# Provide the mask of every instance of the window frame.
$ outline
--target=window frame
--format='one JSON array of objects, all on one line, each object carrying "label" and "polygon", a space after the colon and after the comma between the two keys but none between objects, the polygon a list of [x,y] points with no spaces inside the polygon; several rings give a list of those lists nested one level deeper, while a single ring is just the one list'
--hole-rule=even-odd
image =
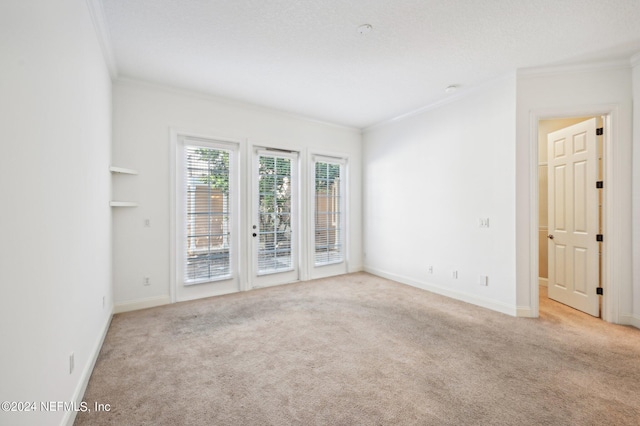
[{"label": "window frame", "polygon": [[[317,154],[312,154],[310,165],[310,208],[310,242],[309,265],[313,270],[320,269],[340,268],[342,273],[347,273],[348,251],[348,184],[348,158],[345,156],[337,156]],[[340,214],[338,230],[340,228],[341,250],[341,259],[336,261],[332,261],[316,263],[316,217],[317,209],[316,186],[316,163],[336,164],[340,166],[340,179],[339,183],[340,201],[339,210]]]},{"label": "window frame", "polygon": [[[177,134],[175,138],[176,143],[175,174],[175,219],[173,235],[175,239],[172,244],[176,251],[172,255],[172,260],[175,264],[175,271],[173,275],[177,286],[187,288],[204,287],[198,293],[204,291],[208,284],[214,285],[232,281],[239,283],[240,227],[241,214],[240,207],[240,193],[239,166],[240,156],[239,143],[211,138]],[[229,251],[229,273],[223,276],[188,281],[185,274],[187,259],[186,247],[187,225],[187,192],[185,175],[187,164],[186,147],[199,147],[210,149],[224,150],[229,152],[229,196],[228,207],[230,211],[228,227],[229,236],[227,240]],[[186,300],[192,297],[179,297],[179,300]]]}]

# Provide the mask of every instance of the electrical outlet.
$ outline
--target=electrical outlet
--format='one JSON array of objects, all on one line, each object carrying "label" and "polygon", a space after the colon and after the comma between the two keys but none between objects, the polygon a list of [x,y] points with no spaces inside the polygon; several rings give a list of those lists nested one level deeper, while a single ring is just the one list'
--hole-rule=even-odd
[{"label": "electrical outlet", "polygon": [[489,228],[489,218],[480,218],[479,221],[479,227],[482,228]]},{"label": "electrical outlet", "polygon": [[459,271],[455,270],[453,271],[452,272],[452,278],[454,279],[458,279],[458,272]]},{"label": "electrical outlet", "polygon": [[102,306],[104,310],[106,304],[105,303],[105,296],[103,296],[102,299]]},{"label": "electrical outlet", "polygon": [[488,286],[488,276],[484,275],[480,275],[478,281],[479,285],[484,286]]},{"label": "electrical outlet", "polygon": [[74,370],[74,353],[72,352],[69,357],[69,374],[72,374]]},{"label": "electrical outlet", "polygon": [[151,228],[150,219],[146,218],[148,219],[145,219],[144,224],[144,226],[149,228],[150,226]]},{"label": "electrical outlet", "polygon": [[150,284],[150,278],[149,276],[145,276],[143,279],[143,285],[145,286],[149,286]]},{"label": "electrical outlet", "polygon": [[429,274],[433,274],[434,270],[433,272],[433,266],[429,266],[427,271]]}]

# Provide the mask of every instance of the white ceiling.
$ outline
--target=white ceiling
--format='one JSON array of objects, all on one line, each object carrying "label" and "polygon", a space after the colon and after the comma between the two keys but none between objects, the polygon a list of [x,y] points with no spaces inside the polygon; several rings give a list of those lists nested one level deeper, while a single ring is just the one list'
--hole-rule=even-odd
[{"label": "white ceiling", "polygon": [[[436,102],[448,96],[444,91],[445,86],[456,84],[464,90],[516,69],[574,62],[619,60],[640,51],[640,0],[135,0],[102,0],[108,30],[119,76],[145,80],[269,107],[325,121],[363,128]],[[358,34],[357,27],[369,23],[374,29],[367,35]]]}]

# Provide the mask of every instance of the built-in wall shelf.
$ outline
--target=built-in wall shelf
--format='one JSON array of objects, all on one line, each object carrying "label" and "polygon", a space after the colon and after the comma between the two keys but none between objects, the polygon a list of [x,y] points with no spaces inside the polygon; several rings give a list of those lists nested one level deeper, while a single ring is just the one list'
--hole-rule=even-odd
[{"label": "built-in wall shelf", "polygon": [[111,173],[128,174],[135,175],[139,174],[137,170],[131,169],[115,166],[110,166],[109,169]]},{"label": "built-in wall shelf", "polygon": [[110,203],[109,203],[111,207],[137,207],[138,205],[138,203],[136,202],[122,201],[110,201]]},{"label": "built-in wall shelf", "polygon": [[[111,165],[109,168],[109,170],[113,176],[118,175],[139,175],[137,170]],[[131,201],[117,201],[113,200],[108,204],[112,207],[137,207],[139,203]]]}]

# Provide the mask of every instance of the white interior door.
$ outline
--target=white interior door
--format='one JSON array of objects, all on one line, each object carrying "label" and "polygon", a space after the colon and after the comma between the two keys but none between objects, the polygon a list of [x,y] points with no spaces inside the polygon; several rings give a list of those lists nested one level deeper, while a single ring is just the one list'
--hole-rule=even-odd
[{"label": "white interior door", "polygon": [[548,238],[549,252],[549,280],[548,295],[552,299],[594,316],[599,316],[599,300],[596,291],[599,281],[599,261],[598,244],[596,237],[599,229],[598,218],[597,162],[596,119],[594,118],[549,134],[548,139],[548,176],[549,234]]},{"label": "white interior door", "polygon": [[254,156],[253,201],[253,222],[250,234],[252,242],[253,287],[262,287],[296,281],[299,279],[299,234],[298,219],[299,190],[298,153],[264,149],[257,149]]}]

